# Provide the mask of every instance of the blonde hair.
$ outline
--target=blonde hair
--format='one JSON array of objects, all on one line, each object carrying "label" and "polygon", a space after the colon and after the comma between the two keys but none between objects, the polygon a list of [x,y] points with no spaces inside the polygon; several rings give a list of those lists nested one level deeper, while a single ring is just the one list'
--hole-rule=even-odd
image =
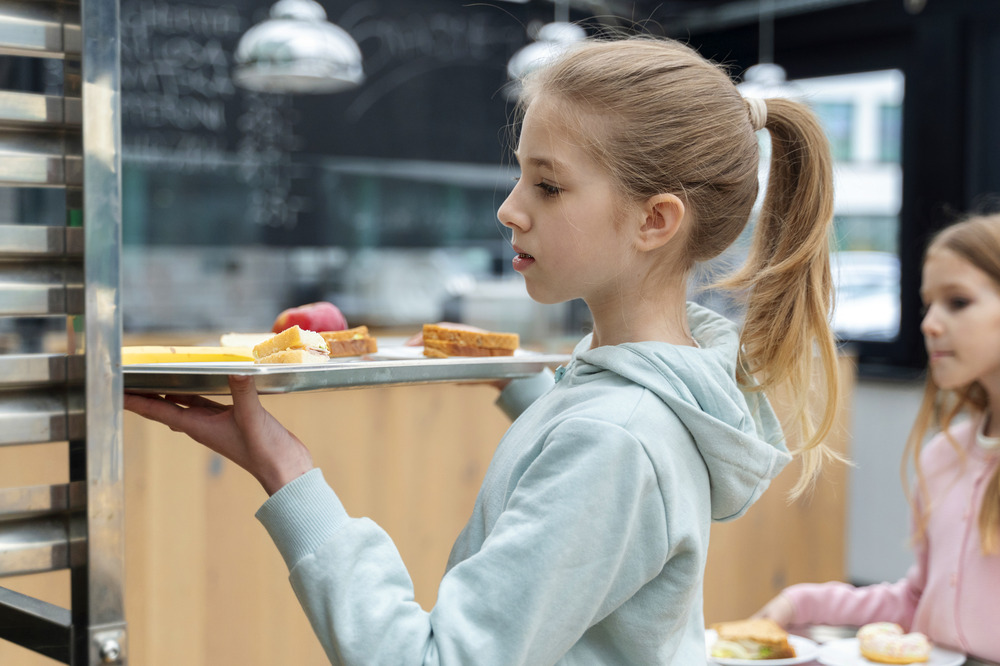
[{"label": "blonde hair", "polygon": [[[928,372],[922,402],[908,439],[902,465],[903,482],[917,518],[916,538],[921,539],[926,529],[931,507],[920,505],[909,489],[909,464],[913,465],[919,487],[925,489],[923,474],[919,463],[924,439],[931,427],[935,425],[944,432],[947,439],[958,452],[961,448],[948,431],[954,418],[964,411],[977,415],[983,413],[988,405],[988,396],[983,386],[977,382],[952,390],[943,390],[935,384],[932,374]],[[950,250],[989,276],[1000,290],[1000,214],[973,216],[944,229],[933,238],[926,251],[926,257],[941,249]],[[980,510],[978,523],[981,549],[984,554],[1000,553],[1000,466],[987,485]]]},{"label": "blonde hair", "polygon": [[[535,71],[524,81],[519,107],[521,115],[540,96],[566,102],[571,110],[604,120],[588,127],[584,145],[617,182],[624,196],[638,202],[660,193],[674,193],[684,201],[694,224],[686,239],[687,272],[697,263],[717,257],[739,237],[749,220],[758,191],[759,149],[748,106],[728,74],[689,47],[672,40],[644,37],[585,41],[548,66]],[[766,125],[773,144],[768,188],[746,265],[718,286],[745,294],[747,309],[741,335],[740,381],[746,388],[763,391],[789,384],[795,387],[789,439],[800,443],[793,452],[802,454],[802,473],[791,494],[796,498],[813,482],[825,457],[839,457],[821,443],[833,427],[839,404],[839,385],[834,338],[829,326],[832,291],[828,240],[833,208],[832,169],[829,145],[816,118],[805,105],[782,99],[768,99]],[[826,394],[816,423],[810,401],[816,352],[824,372]]]}]

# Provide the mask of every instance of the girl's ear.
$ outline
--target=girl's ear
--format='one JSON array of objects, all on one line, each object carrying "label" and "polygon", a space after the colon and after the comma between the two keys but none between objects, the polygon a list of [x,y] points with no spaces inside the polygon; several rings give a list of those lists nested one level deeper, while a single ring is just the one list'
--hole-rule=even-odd
[{"label": "girl's ear", "polygon": [[649,198],[642,207],[643,215],[643,220],[636,239],[638,250],[643,251],[655,250],[667,244],[677,233],[681,229],[685,214],[685,206],[683,201],[674,194],[658,194]]}]

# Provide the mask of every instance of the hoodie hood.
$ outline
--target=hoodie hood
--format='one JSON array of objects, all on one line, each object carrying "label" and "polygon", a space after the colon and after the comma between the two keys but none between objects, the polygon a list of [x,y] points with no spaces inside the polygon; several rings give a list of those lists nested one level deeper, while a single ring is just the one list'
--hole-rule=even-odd
[{"label": "hoodie hood", "polygon": [[640,342],[589,349],[592,336],[585,337],[577,346],[573,356],[574,373],[610,371],[655,393],[678,417],[692,435],[709,472],[713,520],[721,521],[739,517],[760,497],[771,481],[791,459],[777,418],[763,392],[742,391],[735,379],[739,346],[739,332],[736,324],[708,309],[689,302],[687,309],[689,325],[699,348],[656,342]]}]

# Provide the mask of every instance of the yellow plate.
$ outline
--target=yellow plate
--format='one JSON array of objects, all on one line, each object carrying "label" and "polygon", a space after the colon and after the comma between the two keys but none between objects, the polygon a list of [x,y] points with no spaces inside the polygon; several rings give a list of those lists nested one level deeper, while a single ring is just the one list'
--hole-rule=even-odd
[{"label": "yellow plate", "polygon": [[174,346],[124,346],[122,350],[122,364],[127,365],[132,364],[165,363],[215,362],[254,361],[250,347]]}]

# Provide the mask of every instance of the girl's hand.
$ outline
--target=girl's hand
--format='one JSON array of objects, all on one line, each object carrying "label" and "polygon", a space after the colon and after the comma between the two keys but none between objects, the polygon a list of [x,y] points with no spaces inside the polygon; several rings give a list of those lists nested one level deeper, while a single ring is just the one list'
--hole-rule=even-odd
[{"label": "girl's hand", "polygon": [[787,597],[780,594],[771,600],[762,608],[753,615],[754,618],[761,618],[772,619],[784,628],[793,624],[795,614],[794,607]]},{"label": "girl's hand", "polygon": [[177,432],[182,432],[245,469],[259,481],[267,493],[271,495],[289,482],[313,468],[312,456],[302,442],[280,424],[260,403],[252,377],[246,376],[229,376],[229,383],[233,401],[233,405],[223,405],[200,396],[172,395],[157,397],[129,394],[124,395],[124,408],[146,418],[162,423]]}]

